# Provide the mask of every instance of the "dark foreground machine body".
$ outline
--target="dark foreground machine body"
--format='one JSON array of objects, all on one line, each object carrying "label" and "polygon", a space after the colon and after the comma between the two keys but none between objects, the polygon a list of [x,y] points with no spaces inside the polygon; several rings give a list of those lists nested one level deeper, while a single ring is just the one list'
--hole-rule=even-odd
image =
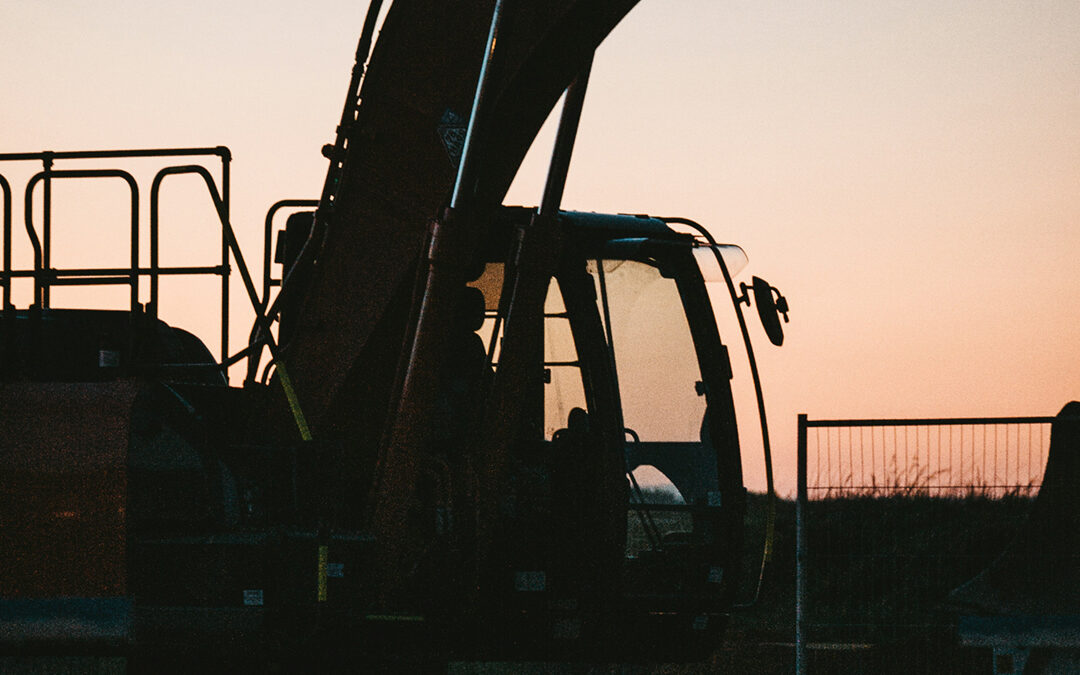
[{"label": "dark foreground machine body", "polygon": [[[277,241],[284,279],[265,277],[261,294],[247,271],[228,218],[228,153],[225,148],[6,155],[1,160],[42,162],[26,186],[26,204],[43,199],[43,223],[24,213],[33,264],[20,268],[11,260],[13,188],[3,179],[5,260],[0,345],[0,647],[7,653],[62,650],[142,655],[192,652],[328,660],[406,653],[444,658],[697,659],[714,646],[738,591],[756,578],[740,569],[745,498],[728,354],[717,328],[705,280],[730,294],[757,381],[748,338],[732,276],[744,260],[738,247],[717,245],[703,228],[683,219],[563,212],[558,209],[592,53],[634,1],[452,2],[396,0],[368,59],[378,6],[370,10],[336,143],[323,149],[331,165],[320,200],[281,202],[267,215],[267,269],[273,212],[298,206]],[[117,269],[57,269],[50,264],[49,199],[52,184],[65,179],[124,180],[132,193],[131,266]],[[166,177],[201,175],[222,223],[222,261],[202,267],[170,268],[158,263],[157,194]],[[167,275],[219,275],[224,344],[220,361],[193,335],[158,319],[158,281]],[[543,203],[536,209],[502,206],[501,201],[532,139],[564,90],[568,93]],[[50,294],[58,286],[107,284],[130,288],[129,310],[54,309]],[[247,349],[227,355],[228,274],[239,271],[257,316]],[[73,161],[161,158],[150,189],[150,237],[140,229],[137,181],[121,169],[67,168]],[[785,301],[756,277],[752,294],[771,339],[779,345]],[[651,465],[670,479],[684,503],[652,503],[630,472]],[[228,386],[226,370],[246,358],[244,387]],[[199,154],[222,160],[217,176],[206,164],[168,163]],[[33,301],[17,308],[19,283],[32,288]]]},{"label": "dark foreground machine body", "polygon": [[1080,667],[1080,494],[1076,489],[1080,482],[1080,402],[1074,401],[1064,406],[1052,423],[1048,457],[1039,493],[1032,504],[1026,523],[1004,550],[986,569],[950,594],[947,606],[958,614],[958,635],[962,644],[992,648],[994,653],[995,672],[1012,672],[1030,675],[1048,675],[1077,672]]}]

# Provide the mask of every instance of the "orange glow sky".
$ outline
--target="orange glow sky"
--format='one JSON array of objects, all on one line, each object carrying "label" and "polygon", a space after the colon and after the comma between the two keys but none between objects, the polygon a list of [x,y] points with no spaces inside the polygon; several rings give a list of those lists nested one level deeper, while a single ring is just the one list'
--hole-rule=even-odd
[{"label": "orange glow sky", "polygon": [[[1054,414],[1066,401],[1080,397],[1080,274],[1080,5],[1072,0],[1040,2],[784,3],[771,1],[643,0],[598,52],[564,204],[566,208],[687,216],[708,225],[718,239],[743,245],[752,261],[744,274],[765,276],[788,296],[792,310],[785,347],[771,348],[753,318],[782,491],[794,488],[795,414],[824,417]],[[6,2],[0,15],[0,152],[227,144],[233,150],[233,220],[257,275],[263,213],[278,198],[317,196],[326,168],[318,148],[333,139],[366,6],[361,2]],[[69,253],[108,256],[113,235],[94,236],[109,207],[71,214],[82,229]],[[532,204],[539,199],[548,144],[529,159],[507,201]],[[206,303],[202,296],[175,292],[174,322],[187,325]],[[178,187],[173,207],[204,218],[208,206],[186,207]],[[751,487],[760,488],[759,458],[746,458]],[[174,235],[181,250],[200,237]],[[233,328],[237,340],[246,335],[246,317]]]}]

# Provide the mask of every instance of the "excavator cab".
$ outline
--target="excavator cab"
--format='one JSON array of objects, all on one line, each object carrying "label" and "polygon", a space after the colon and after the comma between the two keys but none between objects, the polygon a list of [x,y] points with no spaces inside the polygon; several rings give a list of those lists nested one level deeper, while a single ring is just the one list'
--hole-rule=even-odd
[{"label": "excavator cab", "polygon": [[[437,343],[443,373],[436,380],[425,451],[418,458],[433,486],[417,494],[413,508],[427,511],[424,553],[411,567],[414,584],[427,590],[396,599],[398,611],[427,604],[423,613],[462,653],[497,658],[625,658],[681,660],[705,656],[714,647],[742,585],[743,526],[746,500],[728,349],[721,338],[706,280],[717,282],[738,273],[747,257],[737,246],[720,246],[691,229],[646,216],[559,212],[549,274],[539,276],[537,302],[525,303],[520,295],[520,242],[537,229],[535,208],[501,207],[487,227],[480,252],[453,297],[453,316]],[[481,608],[482,619],[461,615],[455,605]],[[484,487],[494,483],[491,509],[485,513]],[[440,577],[442,596],[433,609],[431,588]],[[290,217],[290,226],[307,228],[310,216]],[[479,597],[471,597],[470,582],[480,589]]]},{"label": "excavator cab", "polygon": [[[555,271],[544,283],[542,311],[524,320],[536,337],[516,377],[520,419],[504,451],[509,460],[497,499],[502,526],[486,577],[499,627],[484,643],[513,645],[514,654],[590,653],[653,659],[694,657],[694,645],[712,649],[739,587],[745,498],[728,352],[719,335],[701,263],[713,262],[709,243],[651,217],[560,212],[560,242]],[[514,233],[532,228],[533,209],[504,207],[486,240],[484,265],[465,288],[473,306],[456,322],[471,332],[445,340],[455,348],[445,399],[458,401],[446,419],[484,424],[474,407],[499,408],[490,385],[500,376],[503,340],[508,329],[507,270]],[[746,258],[738,247],[716,247],[736,273]],[[460,425],[444,436],[468,437]],[[498,433],[480,426],[481,437]]]}]

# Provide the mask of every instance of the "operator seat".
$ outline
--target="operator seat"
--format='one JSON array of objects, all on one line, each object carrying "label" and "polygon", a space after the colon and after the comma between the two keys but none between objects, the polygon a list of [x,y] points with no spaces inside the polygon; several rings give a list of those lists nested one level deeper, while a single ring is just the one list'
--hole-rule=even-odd
[{"label": "operator seat", "polygon": [[486,367],[486,351],[483,340],[477,333],[484,323],[485,300],[482,292],[477,288],[466,286],[461,291],[457,300],[454,317],[447,343],[448,350],[443,377],[447,418],[444,425],[448,438],[458,443],[465,442],[479,427],[483,401],[492,378],[491,368]]}]

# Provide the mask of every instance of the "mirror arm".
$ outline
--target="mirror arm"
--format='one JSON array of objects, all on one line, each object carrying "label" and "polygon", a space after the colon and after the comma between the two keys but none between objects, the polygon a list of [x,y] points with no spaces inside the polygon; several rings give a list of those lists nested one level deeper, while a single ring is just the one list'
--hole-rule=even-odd
[{"label": "mirror arm", "polygon": [[741,294],[735,298],[737,306],[744,304],[751,307],[750,289],[745,282],[740,282],[739,286]]},{"label": "mirror arm", "polygon": [[788,317],[789,307],[786,299],[777,288],[772,287],[772,291],[776,293],[775,303],[777,310],[782,316],[785,323],[789,323],[789,315]]}]

